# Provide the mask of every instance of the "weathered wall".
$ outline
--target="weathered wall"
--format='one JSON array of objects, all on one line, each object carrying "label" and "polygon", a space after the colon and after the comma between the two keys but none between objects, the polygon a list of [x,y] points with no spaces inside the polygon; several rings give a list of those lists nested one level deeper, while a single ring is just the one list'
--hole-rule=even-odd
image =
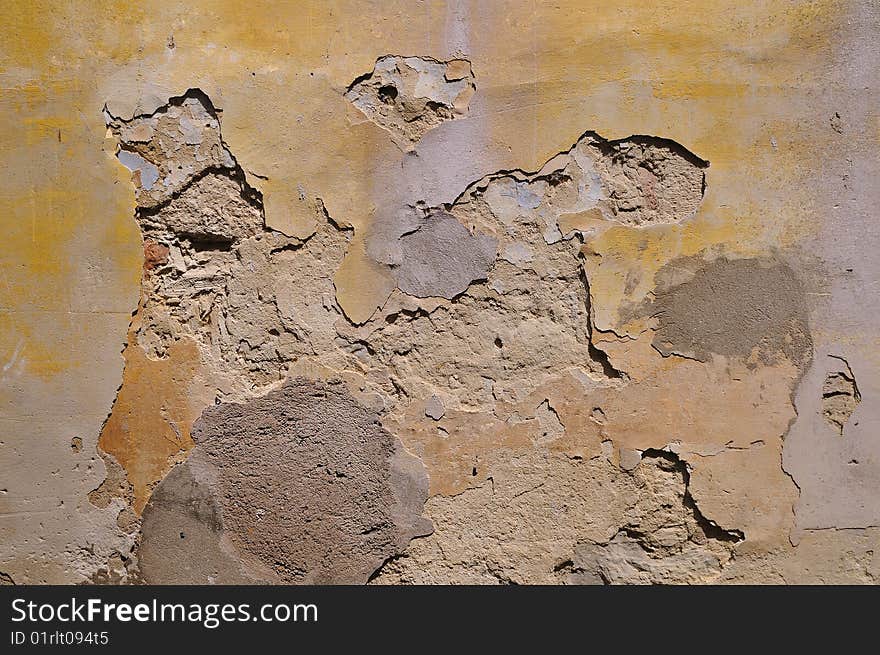
[{"label": "weathered wall", "polygon": [[868,0],[725,2],[188,2],[7,2],[0,44],[0,213],[4,227],[0,250],[0,573],[15,583],[135,582],[610,583],[649,582],[872,582],[880,572],[880,349],[878,343],[880,9]]}]

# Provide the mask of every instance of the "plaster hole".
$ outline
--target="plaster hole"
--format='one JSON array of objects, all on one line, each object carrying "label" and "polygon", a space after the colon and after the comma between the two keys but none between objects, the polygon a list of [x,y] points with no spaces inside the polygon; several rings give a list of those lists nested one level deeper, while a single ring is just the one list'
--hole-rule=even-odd
[{"label": "plaster hole", "polygon": [[392,85],[384,85],[378,89],[378,96],[381,101],[386,104],[393,104],[398,96],[398,91],[396,87]]}]

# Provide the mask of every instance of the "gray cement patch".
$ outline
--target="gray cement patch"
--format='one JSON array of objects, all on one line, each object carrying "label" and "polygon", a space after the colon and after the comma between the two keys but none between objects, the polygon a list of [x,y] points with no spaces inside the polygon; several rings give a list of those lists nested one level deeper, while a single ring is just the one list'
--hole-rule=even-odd
[{"label": "gray cement patch", "polygon": [[[340,382],[319,382],[298,378],[262,397],[243,404],[222,404],[208,408],[193,428],[196,445],[187,463],[178,466],[158,487],[145,514],[143,538],[145,577],[150,580],[194,575],[208,578],[230,550],[221,543],[225,538],[241,558],[241,566],[252,578],[263,578],[268,573],[281,583],[363,583],[388,558],[400,552],[413,537],[429,534],[433,527],[421,514],[429,489],[423,465],[403,449],[398,440],[380,425],[375,414],[360,406]],[[166,556],[173,552],[175,562],[163,563],[159,552]],[[176,533],[193,535],[190,539],[175,539]],[[198,472],[198,483],[189,470]]]},{"label": "gray cement patch", "polygon": [[233,551],[223,540],[220,507],[210,488],[193,469],[189,462],[184,462],[173,469],[157,487],[143,513],[142,540],[138,551],[141,575],[148,584],[253,584],[261,581],[244,573]]},{"label": "gray cement patch", "polygon": [[401,260],[393,270],[401,291],[417,297],[442,297],[451,299],[465,291],[473,281],[486,279],[496,255],[497,242],[495,238],[482,234],[473,234],[452,215],[442,211],[437,211],[429,215],[422,226],[400,238]]},{"label": "gray cement patch", "polygon": [[[756,348],[762,362],[770,363],[779,352],[802,369],[809,361],[812,349],[803,287],[793,270],[783,263],[772,260],[747,259],[735,260],[721,259],[705,264],[694,258],[676,260],[664,267],[657,275],[658,286],[652,308],[660,323],[654,339],[654,346],[664,355],[679,354],[706,362],[713,353],[727,357],[748,359]],[[682,272],[693,271],[692,277],[682,280]]]}]

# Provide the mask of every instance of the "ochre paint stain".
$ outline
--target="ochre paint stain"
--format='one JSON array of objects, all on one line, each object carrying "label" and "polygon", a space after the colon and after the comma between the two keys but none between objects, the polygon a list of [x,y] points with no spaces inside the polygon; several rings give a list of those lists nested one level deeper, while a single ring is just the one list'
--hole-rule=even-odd
[{"label": "ochre paint stain", "polygon": [[128,345],[123,354],[125,362],[122,384],[113,407],[100,435],[98,445],[101,450],[114,456],[125,470],[134,494],[133,509],[140,515],[155,486],[167,473],[173,464],[193,447],[191,427],[198,415],[197,404],[192,401],[190,391],[200,366],[200,358],[197,344],[190,337],[182,337],[171,345],[166,358],[158,360],[150,359],[138,344],[136,338],[136,326],[133,322]]}]

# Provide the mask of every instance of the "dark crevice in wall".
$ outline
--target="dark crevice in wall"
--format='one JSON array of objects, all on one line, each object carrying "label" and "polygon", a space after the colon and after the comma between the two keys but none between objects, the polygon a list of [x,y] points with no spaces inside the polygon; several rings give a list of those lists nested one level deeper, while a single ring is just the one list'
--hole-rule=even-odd
[{"label": "dark crevice in wall", "polygon": [[707,537],[719,541],[735,544],[745,539],[745,534],[740,529],[725,529],[712,520],[703,515],[699,509],[690,491],[690,471],[687,463],[676,454],[670,451],[661,449],[647,449],[642,452],[642,459],[653,457],[664,459],[674,465],[675,469],[681,474],[685,487],[683,503],[692,514],[696,522]]}]

